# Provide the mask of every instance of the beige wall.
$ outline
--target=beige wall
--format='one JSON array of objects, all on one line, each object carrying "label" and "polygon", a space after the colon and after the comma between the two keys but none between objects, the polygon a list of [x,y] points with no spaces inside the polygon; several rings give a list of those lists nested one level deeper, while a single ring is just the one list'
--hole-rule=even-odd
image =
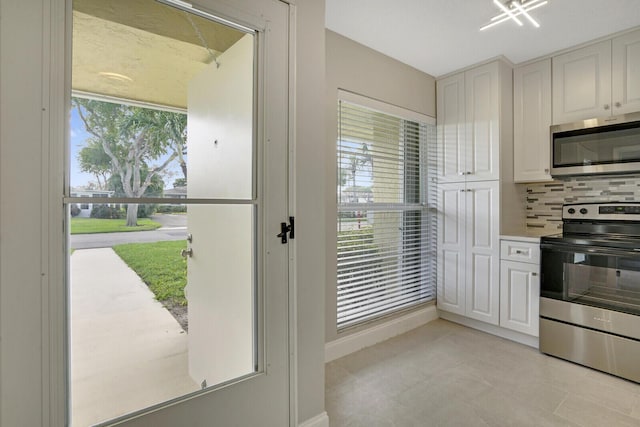
[{"label": "beige wall", "polygon": [[[331,31],[326,29],[326,141],[325,145],[326,167],[324,183],[326,183],[326,296],[325,335],[327,343],[337,338],[336,319],[336,220],[336,159],[337,117],[337,90],[342,89],[375,99],[423,114],[434,117],[436,112],[435,81],[433,77]],[[352,332],[359,330],[355,327]]]},{"label": "beige wall", "polygon": [[326,169],[323,145],[325,140],[324,115],[321,106],[325,95],[325,40],[324,36],[325,0],[297,0],[296,77],[296,100],[295,209],[297,230],[295,240],[298,321],[297,325],[298,373],[298,418],[301,422],[324,412],[324,307],[323,303],[325,278],[324,240],[326,235],[323,222],[326,207],[323,202],[326,189],[324,176]]}]

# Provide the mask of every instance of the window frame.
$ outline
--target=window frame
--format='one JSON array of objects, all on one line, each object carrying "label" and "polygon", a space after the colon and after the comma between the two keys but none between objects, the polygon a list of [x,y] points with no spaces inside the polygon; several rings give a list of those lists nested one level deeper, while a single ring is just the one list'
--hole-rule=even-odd
[{"label": "window frame", "polygon": [[[426,286],[420,285],[419,295],[427,294],[426,298],[418,296],[416,300],[391,309],[385,309],[382,313],[362,316],[350,321],[340,321],[340,299],[338,295],[339,271],[338,258],[340,251],[336,241],[336,312],[335,325],[338,333],[371,322],[435,301],[436,277],[435,245],[437,238],[433,225],[437,219],[435,210],[437,194],[435,175],[437,170],[433,167],[436,163],[436,118],[351,92],[338,89],[337,105],[336,166],[338,174],[340,171],[342,111],[341,102],[364,108],[374,113],[380,113],[398,118],[402,126],[399,137],[407,131],[407,127],[415,123],[419,132],[421,127],[425,125],[425,132],[421,133],[419,147],[413,149],[420,160],[415,171],[420,183],[412,189],[407,186],[406,160],[403,164],[402,172],[396,176],[402,184],[402,204],[420,204],[423,208],[410,211],[420,217],[419,233],[421,233],[419,253],[410,254],[414,259],[413,264],[417,255],[420,259],[420,278],[424,275],[429,282]],[[333,226],[340,225],[341,200],[340,177],[336,183],[336,221]],[[408,241],[401,231],[399,264],[404,264],[407,244],[416,245]],[[401,215],[402,230],[412,214],[405,210]],[[430,256],[434,258],[427,267],[424,261]],[[406,157],[409,151],[405,148],[402,155]],[[400,266],[396,269],[402,273],[404,267]],[[430,269],[433,271],[430,275],[425,272]],[[399,141],[406,142],[403,136]],[[375,205],[363,204],[364,207]]]}]

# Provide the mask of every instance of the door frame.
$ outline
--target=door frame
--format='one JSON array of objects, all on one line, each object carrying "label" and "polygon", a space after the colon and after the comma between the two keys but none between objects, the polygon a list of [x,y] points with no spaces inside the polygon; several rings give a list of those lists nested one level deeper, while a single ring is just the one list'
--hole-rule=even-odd
[{"label": "door frame", "polygon": [[[39,249],[43,260],[47,263],[46,274],[42,272],[42,303],[41,309],[42,335],[42,393],[40,397],[43,408],[42,426],[66,426],[70,422],[71,406],[69,381],[70,369],[69,305],[70,295],[68,283],[69,259],[62,248],[68,249],[69,244],[64,225],[66,216],[63,199],[68,183],[69,160],[67,154],[68,137],[70,130],[68,116],[71,103],[71,90],[72,0],[43,0],[42,57],[43,68],[42,79],[42,188],[47,190],[42,192],[40,200],[43,207],[39,226],[43,229],[42,245]],[[287,208],[290,216],[295,216],[295,211],[296,93],[295,65],[296,61],[296,31],[297,8],[294,0],[275,0],[288,7],[288,130]],[[288,253],[288,329],[289,421],[290,426],[298,426],[297,299],[296,241],[290,239]],[[258,12],[254,15],[241,11],[231,2],[216,0],[216,16],[221,18],[230,17],[229,22],[237,22],[252,28],[261,28],[256,24],[262,21]],[[185,396],[147,408],[133,414],[133,418],[204,395],[199,393]],[[194,2],[193,9],[206,12],[208,8]],[[155,0],[176,5],[181,2]],[[203,394],[214,392],[216,388]]]}]

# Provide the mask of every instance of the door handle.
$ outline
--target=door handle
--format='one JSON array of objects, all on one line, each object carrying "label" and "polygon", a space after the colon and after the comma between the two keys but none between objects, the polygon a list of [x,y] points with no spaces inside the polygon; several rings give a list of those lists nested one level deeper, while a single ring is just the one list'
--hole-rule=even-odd
[{"label": "door handle", "polygon": [[183,258],[192,257],[193,255],[193,249],[191,248],[187,248],[189,249],[182,249],[180,253]]},{"label": "door handle", "polygon": [[280,238],[282,244],[286,244],[288,242],[287,233],[289,233],[289,238],[294,240],[295,236],[295,218],[291,216],[289,218],[289,224],[284,222],[280,223],[280,227],[281,231],[276,237]]},{"label": "door handle", "polygon": [[190,233],[188,234],[187,235],[186,239],[190,244],[193,240],[193,237],[191,233]]}]

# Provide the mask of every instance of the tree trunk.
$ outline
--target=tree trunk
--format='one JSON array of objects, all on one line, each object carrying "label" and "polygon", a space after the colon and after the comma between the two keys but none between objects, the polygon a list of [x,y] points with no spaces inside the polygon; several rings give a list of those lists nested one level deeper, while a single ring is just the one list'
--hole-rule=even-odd
[{"label": "tree trunk", "polygon": [[137,222],[137,218],[138,204],[128,204],[127,209],[127,221],[126,226],[129,227],[134,227],[138,225]]}]

